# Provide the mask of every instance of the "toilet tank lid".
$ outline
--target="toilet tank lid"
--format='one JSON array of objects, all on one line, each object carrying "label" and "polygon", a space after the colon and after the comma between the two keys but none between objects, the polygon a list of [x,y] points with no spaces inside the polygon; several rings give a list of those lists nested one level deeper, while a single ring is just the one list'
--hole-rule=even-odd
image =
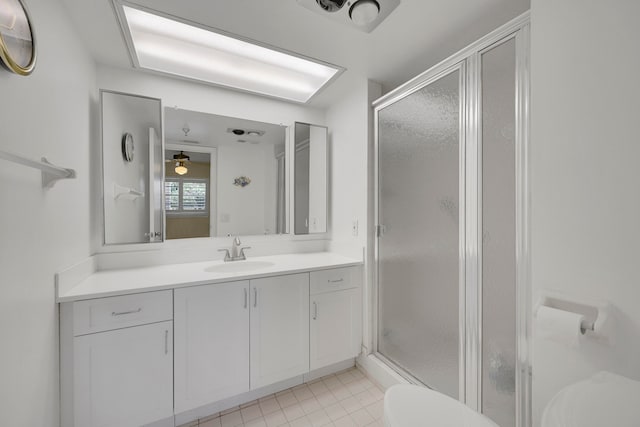
[{"label": "toilet tank lid", "polygon": [[495,423],[457,400],[427,388],[414,385],[394,385],[386,391],[384,401],[384,416],[389,425],[393,427],[398,427],[426,425],[432,425],[440,427],[498,427]]},{"label": "toilet tank lid", "polygon": [[611,425],[618,427],[637,427],[640,419],[640,382],[629,378],[608,372],[602,371],[587,379],[567,386],[554,396],[546,407],[542,417],[542,427],[599,427]]}]

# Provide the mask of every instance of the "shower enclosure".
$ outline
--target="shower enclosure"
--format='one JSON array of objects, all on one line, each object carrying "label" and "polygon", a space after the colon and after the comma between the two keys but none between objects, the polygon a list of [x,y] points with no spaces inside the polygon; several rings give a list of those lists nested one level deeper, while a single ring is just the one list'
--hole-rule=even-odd
[{"label": "shower enclosure", "polygon": [[529,302],[527,277],[527,194],[526,169],[528,81],[528,18],[525,14],[375,102],[376,138],[376,229],[376,302],[374,347],[376,356],[411,381],[423,384],[462,401],[485,414],[504,427],[529,426],[528,312]]}]

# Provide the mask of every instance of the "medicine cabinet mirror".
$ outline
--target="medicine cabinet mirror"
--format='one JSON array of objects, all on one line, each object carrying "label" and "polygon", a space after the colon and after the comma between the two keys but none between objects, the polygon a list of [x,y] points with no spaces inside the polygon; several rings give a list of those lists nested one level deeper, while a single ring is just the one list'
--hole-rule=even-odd
[{"label": "medicine cabinet mirror", "polygon": [[285,126],[174,108],[165,108],[165,178],[163,187],[165,192],[166,234],[167,239],[203,237],[221,237],[241,235],[271,235],[288,233],[287,226],[286,130]]},{"label": "medicine cabinet mirror", "polygon": [[104,240],[104,245],[155,242],[163,241],[162,183],[163,169],[162,134],[162,101],[158,99],[101,90],[102,157]]},{"label": "medicine cabinet mirror", "polygon": [[327,173],[328,169],[327,154],[327,127],[295,122],[293,129],[294,153],[294,230],[296,235],[324,233],[327,231]]}]

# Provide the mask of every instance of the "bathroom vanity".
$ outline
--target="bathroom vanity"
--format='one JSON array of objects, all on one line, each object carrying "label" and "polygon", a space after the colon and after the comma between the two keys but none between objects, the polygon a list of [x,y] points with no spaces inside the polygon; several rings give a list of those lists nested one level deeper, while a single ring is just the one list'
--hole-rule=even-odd
[{"label": "bathroom vanity", "polygon": [[351,366],[361,349],[361,292],[362,270],[360,261],[328,253],[313,253],[270,256],[235,262],[204,262],[96,272],[59,296],[60,312],[62,408],[62,425],[71,427],[114,426],[173,426],[197,419],[301,383],[308,379]]}]

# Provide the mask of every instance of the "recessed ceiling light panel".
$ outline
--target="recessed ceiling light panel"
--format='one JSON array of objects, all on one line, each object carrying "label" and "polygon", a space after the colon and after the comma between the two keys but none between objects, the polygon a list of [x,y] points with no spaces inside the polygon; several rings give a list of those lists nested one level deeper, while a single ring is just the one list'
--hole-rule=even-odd
[{"label": "recessed ceiling light panel", "polygon": [[304,103],[341,73],[344,68],[295,55],[211,29],[188,23],[122,2],[113,0],[135,66],[141,68],[277,98]]}]

